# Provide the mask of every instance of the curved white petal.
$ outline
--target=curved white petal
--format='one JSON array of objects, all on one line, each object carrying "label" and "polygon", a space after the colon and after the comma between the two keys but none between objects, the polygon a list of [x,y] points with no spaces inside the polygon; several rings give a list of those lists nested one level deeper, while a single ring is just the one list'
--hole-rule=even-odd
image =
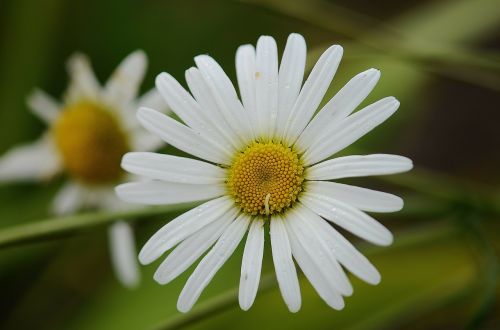
[{"label": "curved white petal", "polygon": [[232,254],[239,244],[245,233],[251,218],[243,213],[238,218],[233,221],[224,232],[212,249],[202,260],[189,278],[179,297],[177,305],[178,310],[185,313],[189,311],[198,299],[202,292],[217,272]]},{"label": "curved white petal", "polygon": [[220,111],[215,99],[211,92],[210,88],[204,79],[199,69],[195,67],[190,67],[185,73],[186,81],[192,93],[199,105],[202,111],[199,112],[199,116],[206,126],[208,131],[217,136],[217,139],[223,141],[226,146],[233,151],[241,149],[241,142],[237,141],[236,136],[236,132],[232,126],[226,120]]},{"label": "curved white petal", "polygon": [[365,213],[349,205],[333,199],[320,196],[311,195],[306,192],[300,198],[302,203],[322,217],[334,223],[360,237],[374,244],[385,246],[389,245],[393,242],[393,237],[390,231],[374,219]]},{"label": "curved white petal", "polygon": [[52,212],[58,215],[63,215],[70,214],[76,212],[79,208],[83,206],[84,202],[84,192],[81,187],[77,183],[69,182],[64,185],[57,193],[53,201],[52,206]]},{"label": "curved white petal", "polygon": [[155,109],[161,111],[159,112],[167,113],[171,110],[168,106],[159,92],[154,88],[152,88],[137,99],[135,102],[136,105],[134,110],[140,107],[145,107]]},{"label": "curved white petal", "polygon": [[311,194],[328,197],[343,202],[361,210],[371,212],[395,212],[401,210],[403,206],[403,201],[400,197],[387,193],[335,182],[309,181],[305,190]]},{"label": "curved white petal", "polygon": [[338,124],[328,128],[323,139],[311,145],[303,155],[303,158],[305,166],[317,163],[339,151],[356,141],[367,133],[390,117],[399,107],[399,102],[393,97],[388,97],[374,103],[355,113],[348,117]]},{"label": "curved white petal", "polygon": [[413,166],[411,159],[399,155],[379,154],[374,154],[370,155],[354,155],[335,158],[317,164],[307,169],[307,176],[309,180],[331,180],[344,178],[394,174],[409,171]]},{"label": "curved white petal", "polygon": [[219,167],[206,162],[193,159],[163,154],[148,152],[128,152],[122,159],[121,167],[131,173],[147,177],[153,179],[172,182],[191,184],[206,184],[223,183],[226,178],[226,171]]},{"label": "curved white petal", "polygon": [[67,67],[70,78],[70,85],[67,91],[66,97],[68,102],[73,102],[85,99],[96,100],[100,95],[100,85],[92,70],[90,62],[87,56],[77,52],[70,57],[67,63]]},{"label": "curved white petal", "polygon": [[306,126],[321,102],[331,82],[339,64],[343,53],[342,46],[334,45],[327,49],[321,56],[309,75],[303,86],[287,121],[285,139],[291,143],[295,142],[297,138]]},{"label": "curved white petal", "polygon": [[301,88],[305,70],[307,50],[305,39],[299,34],[293,33],[289,35],[279,68],[278,99],[278,116],[276,126],[276,135],[282,138],[284,137],[285,130],[285,126]]},{"label": "curved white petal", "polygon": [[104,87],[104,95],[107,101],[117,106],[119,110],[129,110],[127,109],[122,109],[122,106],[129,104],[136,98],[141,83],[144,77],[147,65],[147,58],[145,53],[141,50],[136,50],[125,58],[114,71]]},{"label": "curved white petal", "polygon": [[346,296],[350,296],[353,292],[353,288],[344,271],[333,254],[329,250],[326,244],[310,224],[310,217],[317,216],[308,209],[304,207],[297,207],[291,211],[286,223],[287,227],[294,231],[295,235],[299,240],[299,244],[302,245],[302,249],[309,255],[308,259],[321,275],[322,278],[328,282],[327,287],[334,291],[336,295],[340,294]]},{"label": "curved white petal", "polygon": [[206,127],[202,116],[202,110],[196,100],[182,87],[178,81],[169,74],[165,72],[162,72],[156,78],[156,86],[166,102],[181,119],[184,123],[196,131],[204,133]]},{"label": "curved white petal", "polygon": [[198,157],[215,163],[230,164],[230,160],[225,151],[220,149],[215,145],[204,139],[197,132],[173,119],[157,111],[146,108],[140,108],[137,114],[138,119],[145,128],[152,133],[157,135],[166,142],[179,149]]},{"label": "curved white petal", "polygon": [[10,150],[0,158],[0,182],[31,181],[43,180],[48,178],[60,171],[61,167],[60,161],[50,136],[46,134],[34,143],[22,145],[14,148]]},{"label": "curved white petal", "polygon": [[197,102],[172,76],[167,73],[163,72],[156,77],[156,85],[161,94],[172,109],[189,127],[200,134],[205,139],[209,140],[220,149],[224,151],[227,155],[231,155],[231,151],[224,144],[225,141],[215,134],[213,134],[213,130],[210,128],[203,111]]},{"label": "curved white petal", "polygon": [[379,283],[381,278],[380,274],[377,270],[364,255],[363,255],[345,238],[322,218],[311,211],[313,215],[309,217],[310,224],[316,229],[316,232],[326,244],[328,248],[335,256],[339,262],[343,265],[351,272],[361,279],[368,283],[375,285]]},{"label": "curved white petal", "polygon": [[270,231],[272,254],[276,275],[282,296],[288,308],[292,312],[297,312],[301,306],[301,293],[295,266],[292,257],[292,253],[289,238],[287,234],[283,218],[275,216],[270,221]]},{"label": "curved white petal", "polygon": [[119,185],[115,188],[117,195],[123,200],[128,202],[152,205],[164,205],[205,200],[220,197],[226,193],[226,187],[222,184],[188,184],[172,182],[154,181],[140,181],[138,182],[132,182]]},{"label": "curved white petal", "polygon": [[320,139],[322,139],[327,127],[337,124],[355,110],[358,105],[363,101],[374,88],[380,77],[380,71],[375,69],[370,69],[355,76],[327,103],[311,121],[303,131],[296,143],[299,150],[305,150],[311,145]]},{"label": "curved white petal", "polygon": [[223,216],[228,211],[236,214],[236,210],[229,211],[234,203],[227,197],[223,197],[207,202],[177,217],[165,225],[160,229],[148,240],[139,253],[139,261],[143,264],[148,264],[160,257],[163,253],[202,228]]},{"label": "curved white petal", "polygon": [[118,221],[111,225],[108,230],[109,243],[111,262],[117,279],[126,287],[133,288],[139,284],[140,276],[136,254],[136,247],[134,234],[132,229],[128,223],[123,221]]},{"label": "curved white petal", "polygon": [[251,45],[242,45],[237,49],[236,56],[236,70],[238,85],[243,105],[253,125],[258,125],[257,118],[256,91],[256,82],[255,78],[256,70],[256,55],[255,48]]},{"label": "curved white petal", "polygon": [[305,275],[321,298],[331,307],[338,310],[343,309],[344,305],[343,299],[340,293],[335,290],[332,285],[333,279],[329,280],[325,275],[325,270],[322,265],[318,265],[315,253],[308,248],[307,242],[303,242],[303,238],[298,236],[299,232],[293,229],[289,223],[289,219],[287,217],[286,222],[287,228],[293,255],[295,259]]},{"label": "curved white petal", "polygon": [[245,111],[238,97],[235,89],[232,83],[218,63],[214,59],[207,55],[200,55],[195,57],[195,61],[206,83],[209,87],[219,110],[229,124],[234,129],[236,139],[243,143],[247,142],[254,137],[253,133],[253,129],[250,123],[248,114]]},{"label": "curved white petal", "polygon": [[89,203],[91,207],[108,210],[109,211],[121,211],[137,209],[136,205],[124,201],[119,198],[113,188],[109,186],[105,186],[95,189],[92,187],[84,187],[85,191],[86,199],[86,203]]},{"label": "curved white petal", "polygon": [[256,60],[255,83],[256,94],[257,136],[269,139],[273,137],[277,118],[278,108],[278,54],[276,42],[271,36],[261,36],[257,42],[256,53]]},{"label": "curved white petal", "polygon": [[201,110],[198,104],[188,92],[182,87],[178,81],[169,74],[164,71],[157,76],[155,81],[157,89],[170,107],[180,118],[185,124],[197,131],[201,132],[201,128],[203,124],[200,117],[199,117]]},{"label": "curved white petal", "polygon": [[[167,144],[159,137],[157,135],[153,134],[146,130],[142,126],[138,129],[133,131],[130,137],[131,149],[139,151],[154,151]],[[137,125],[139,123],[134,116],[134,121],[137,121]]]},{"label": "curved white petal", "polygon": [[40,89],[36,89],[32,92],[31,92],[27,99],[27,104],[30,109],[36,116],[49,125],[53,123],[58,117],[61,107],[61,105],[53,98],[49,95]]},{"label": "curved white petal", "polygon": [[226,213],[219,219],[209,224],[184,240],[172,251],[160,265],[154,275],[154,279],[160,284],[164,285],[168,283],[184,272],[188,268],[204,253],[210,248],[221,235],[224,230],[234,219],[235,213]]},{"label": "curved white petal", "polygon": [[264,221],[261,219],[255,218],[251,224],[246,242],[242,260],[239,291],[239,304],[242,310],[248,310],[253,305],[258,289],[260,280],[262,263],[264,248]]}]

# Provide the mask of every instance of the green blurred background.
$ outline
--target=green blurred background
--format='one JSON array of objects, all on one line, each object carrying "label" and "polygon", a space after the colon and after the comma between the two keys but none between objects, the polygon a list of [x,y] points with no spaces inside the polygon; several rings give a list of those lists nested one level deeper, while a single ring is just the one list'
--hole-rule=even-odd
[{"label": "green blurred background", "polygon": [[[233,290],[238,286],[242,246],[219,272],[191,314],[183,315],[176,311],[175,302],[191,270],[164,288],[151,279],[156,264],[142,268],[142,285],[136,290],[123,289],[114,279],[108,259],[105,222],[72,228],[0,248],[0,329],[326,329],[500,329],[498,270],[500,195],[500,0],[327,1],[323,0],[171,1],[149,0],[2,0],[0,7],[0,155],[16,144],[36,139],[45,128],[25,107],[25,97],[36,85],[59,98],[67,83],[65,60],[76,50],[89,54],[99,80],[104,81],[119,62],[134,49],[145,49],[151,63],[142,90],[152,88],[155,75],[166,70],[184,84],[184,70],[194,65],[193,56],[207,52],[219,61],[235,82],[234,55],[239,44],[254,43],[261,34],[274,35],[282,52],[288,33],[299,32],[305,36],[310,51],[309,66],[330,43],[342,44],[345,55],[328,95],[332,95],[353,75],[371,67],[382,69],[382,80],[364,104],[392,94],[402,102],[396,115],[344,153],[397,153],[413,158],[417,168],[410,173],[391,177],[356,180],[361,185],[393,192],[405,198],[406,206],[402,212],[376,217],[395,233],[395,245],[381,249],[355,241],[382,273],[382,284],[372,287],[353,278],[354,295],[346,299],[346,308],[340,312],[329,309],[302,277],[303,307],[298,314],[289,314],[272,280],[249,312],[239,311]],[[62,180],[39,185],[23,184],[0,186],[0,241],[13,226],[28,225],[49,217],[47,208]],[[139,246],[174,213],[142,218],[135,222]],[[262,274],[274,273],[268,245]]]}]

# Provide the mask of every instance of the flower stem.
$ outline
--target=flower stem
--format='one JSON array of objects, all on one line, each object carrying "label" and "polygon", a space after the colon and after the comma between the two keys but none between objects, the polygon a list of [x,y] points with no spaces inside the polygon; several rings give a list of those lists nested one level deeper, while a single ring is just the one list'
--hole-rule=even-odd
[{"label": "flower stem", "polygon": [[32,222],[27,224],[19,225],[4,229],[0,231],[0,247],[4,247],[16,244],[73,232],[77,230],[107,225],[119,219],[126,220],[134,218],[156,215],[160,214],[164,215],[192,208],[196,204],[190,203],[156,207],[139,208],[130,210],[114,212],[92,212],[56,218],[51,218]]}]

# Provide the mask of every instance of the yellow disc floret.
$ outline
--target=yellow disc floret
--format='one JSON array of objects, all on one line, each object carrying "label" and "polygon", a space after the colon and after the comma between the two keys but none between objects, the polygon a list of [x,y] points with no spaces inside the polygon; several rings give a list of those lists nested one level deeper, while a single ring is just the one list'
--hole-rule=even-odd
[{"label": "yellow disc floret", "polygon": [[244,212],[253,215],[268,215],[278,213],[283,211],[294,203],[302,189],[304,169],[298,156],[292,149],[280,143],[268,142],[269,143],[255,142],[249,146],[242,152],[238,154],[228,172],[227,184],[230,193]]},{"label": "yellow disc floret", "polygon": [[58,150],[66,170],[73,178],[86,184],[103,184],[112,183],[118,180],[122,174],[120,166],[121,157],[129,150],[127,138],[119,122],[107,108],[101,105],[90,102],[80,102],[66,107],[52,127],[53,136]]}]

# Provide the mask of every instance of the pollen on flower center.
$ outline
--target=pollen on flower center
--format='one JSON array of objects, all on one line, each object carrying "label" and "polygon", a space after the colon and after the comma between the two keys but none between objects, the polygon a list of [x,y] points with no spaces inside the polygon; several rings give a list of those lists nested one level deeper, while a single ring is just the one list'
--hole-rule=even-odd
[{"label": "pollen on flower center", "polygon": [[87,184],[101,184],[112,183],[118,180],[123,173],[120,167],[121,157],[129,150],[127,138],[120,124],[110,111],[101,105],[89,102],[83,102],[67,106],[53,126],[52,131],[56,145],[66,170],[75,179]]},{"label": "pollen on flower center", "polygon": [[253,215],[275,214],[283,211],[294,203],[302,189],[304,169],[298,156],[292,149],[280,143],[270,142],[266,143],[256,142],[249,146],[242,152],[238,154],[229,170],[227,184],[230,193],[244,212]]}]

